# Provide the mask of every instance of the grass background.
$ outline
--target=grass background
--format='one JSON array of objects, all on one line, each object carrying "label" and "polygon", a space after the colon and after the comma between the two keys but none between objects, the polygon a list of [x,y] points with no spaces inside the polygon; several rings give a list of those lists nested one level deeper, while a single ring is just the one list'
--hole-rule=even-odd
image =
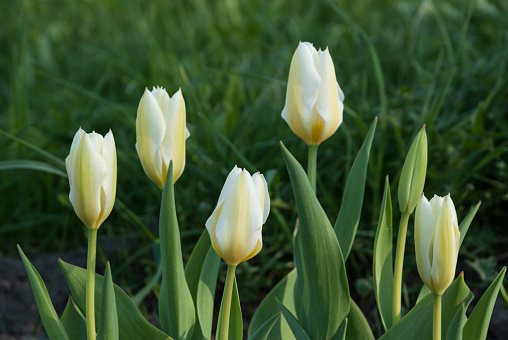
[{"label": "grass background", "polygon": [[[508,3],[500,0],[398,1],[269,1],[216,0],[165,1],[115,0],[59,1],[7,0],[0,3],[0,98],[0,253],[16,258],[15,246],[18,242],[30,257],[49,252],[61,252],[86,245],[86,232],[68,202],[68,184],[63,163],[77,128],[105,133],[112,128],[118,152],[118,189],[115,209],[98,233],[103,247],[115,246],[115,256],[111,260],[114,280],[131,293],[138,292],[155,272],[159,190],[145,175],[134,148],[136,108],[145,87],[164,86],[171,95],[181,87],[186,101],[188,127],[192,136],[187,140],[187,166],[175,188],[184,256],[188,256],[214,207],[225,178],[234,165],[266,174],[272,203],[270,216],[263,230],[264,250],[256,257],[238,268],[238,281],[246,315],[253,312],[261,299],[292,267],[292,232],[296,215],[290,183],[278,146],[281,139],[304,165],[307,149],[281,118],[291,57],[299,41],[312,41],[316,47],[329,48],[335,64],[337,79],[345,94],[344,122],[335,135],[320,146],[318,166],[318,197],[333,222],[337,216],[348,171],[375,115],[379,120],[369,167],[362,220],[347,267],[352,292],[372,322],[376,321],[371,282],[372,247],[385,175],[389,175],[395,194],[399,172],[412,139],[425,123],[429,144],[429,166],[425,188],[426,196],[452,194],[460,220],[479,199],[483,202],[461,250],[459,270],[466,270],[469,285],[482,290],[507,261],[508,156],[508,79],[506,71],[508,56]],[[412,306],[419,284],[412,247],[412,223],[410,219],[405,271],[407,284],[406,306]],[[107,260],[99,248],[100,261]]]}]

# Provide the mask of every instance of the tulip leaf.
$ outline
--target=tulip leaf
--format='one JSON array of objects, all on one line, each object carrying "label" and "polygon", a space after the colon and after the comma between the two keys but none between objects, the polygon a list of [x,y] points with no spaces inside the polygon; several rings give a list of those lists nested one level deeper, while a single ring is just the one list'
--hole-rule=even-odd
[{"label": "tulip leaf", "polygon": [[69,339],[68,335],[54,308],[45,285],[40,275],[22,251],[19,245],[17,247],[29,279],[40,316],[48,337],[55,340]]},{"label": "tulip leaf", "polygon": [[348,320],[347,322],[346,339],[365,340],[373,340],[375,339],[369,324],[360,308],[353,299],[350,299],[350,310],[348,315],[346,319]]},{"label": "tulip leaf", "polygon": [[358,228],[363,202],[365,185],[371,147],[377,123],[377,116],[373,122],[363,144],[358,153],[350,171],[344,191],[342,202],[340,209],[334,228],[345,261],[349,254]]},{"label": "tulip leaf", "polygon": [[60,320],[65,328],[70,339],[77,340],[87,340],[86,320],[82,313],[76,305],[71,295],[64,310]]},{"label": "tulip leaf", "polygon": [[[118,314],[119,337],[123,340],[136,340],[140,339],[163,340],[167,340],[171,338],[145,320],[134,303],[122,289],[114,284],[116,307]],[[59,265],[71,291],[74,300],[79,310],[84,311],[86,302],[85,286],[86,284],[86,269],[74,266],[59,259]],[[102,295],[102,290],[104,278],[101,275],[95,274],[95,302],[96,306],[100,305],[100,298]]]},{"label": "tulip leaf", "polygon": [[4,161],[0,161],[0,170],[21,169],[33,170],[45,172],[57,175],[62,177],[67,178],[67,173],[59,168],[51,164],[45,162],[32,160],[8,160]]},{"label": "tulip leaf", "polygon": [[481,201],[480,201],[472,208],[468,214],[462,221],[459,226],[460,236],[460,241],[459,250],[464,238],[468,231],[470,225],[479,208],[481,204]]},{"label": "tulip leaf", "polygon": [[179,228],[176,213],[174,193],[173,174],[173,162],[170,162],[162,197],[159,224],[159,235],[161,250],[162,272],[162,280],[159,298],[159,314],[161,323],[164,330],[170,335],[178,339],[183,339],[190,338],[193,332],[196,318],[195,311],[194,302],[186,280],[183,263]]},{"label": "tulip leaf", "polygon": [[467,320],[466,315],[466,308],[465,303],[462,303],[460,308],[457,311],[457,312],[451,322],[446,339],[447,340],[462,340],[463,330],[465,324]]},{"label": "tulip leaf", "polygon": [[119,338],[118,319],[116,307],[115,294],[109,261],[107,263],[103,283],[101,298],[101,302],[99,320],[97,331],[97,340],[118,340]]},{"label": "tulip leaf", "polygon": [[496,300],[506,272],[506,267],[504,267],[490,286],[481,298],[470,315],[464,327],[463,334],[463,340],[481,340],[486,339],[488,328]]},{"label": "tulip leaf", "polygon": [[[432,338],[433,308],[433,294],[428,294],[423,298],[398,322],[389,329],[379,340],[403,339],[426,340]],[[463,274],[460,274],[458,278],[450,285],[443,295],[442,300],[442,334],[447,334],[449,329],[458,310],[462,308],[463,302],[467,308],[473,297],[471,292],[465,283]]]},{"label": "tulip leaf", "polygon": [[[229,326],[228,339],[243,339],[243,325],[241,309],[236,279],[235,277],[233,288],[231,305]],[[217,325],[217,333],[215,339],[221,339],[221,332],[220,321],[219,321]],[[222,311],[223,307],[222,302],[219,311],[218,320],[222,319]]]},{"label": "tulip leaf", "polygon": [[196,323],[192,339],[211,339],[213,315],[213,305],[215,294],[215,290],[220,262],[220,258],[211,245],[208,231],[205,229],[199,239],[193,251],[185,269],[186,278],[192,297],[195,302],[196,312]]},{"label": "tulip leaf", "polygon": [[378,308],[385,331],[392,326],[393,292],[393,275],[392,252],[393,245],[392,230],[392,206],[389,182],[388,175],[385,181],[385,186],[383,199],[380,212],[381,211],[376,233],[374,245],[373,264],[373,281],[374,291]]},{"label": "tulip leaf", "polygon": [[309,336],[305,331],[293,314],[278,300],[277,301],[277,302],[282,313],[285,319],[289,325],[296,339],[303,340],[312,340]]},{"label": "tulip leaf", "polygon": [[[294,314],[296,311],[295,304],[294,291],[297,274],[296,270],[292,270],[289,274],[284,277],[267,295],[257,309],[250,323],[248,337],[250,340],[258,330],[272,317],[276,314],[280,313],[280,309],[278,305],[277,300],[281,301],[284,305],[289,310]],[[274,339],[291,340],[295,339],[288,324],[287,323],[284,318],[279,318],[275,323],[269,335],[268,339]]]},{"label": "tulip leaf", "polygon": [[336,334],[332,339],[335,340],[345,340],[348,328],[348,318],[345,318],[339,328]]},{"label": "tulip leaf", "polygon": [[254,332],[252,336],[249,336],[249,340],[264,340],[268,339],[268,337],[275,324],[279,321],[281,316],[281,312],[278,312],[271,317]]},{"label": "tulip leaf", "polygon": [[313,339],[330,338],[334,335],[349,311],[349,291],[344,262],[339,244],[331,225],[324,211],[318,201],[312,189],[304,170],[298,162],[281,143],[282,153],[290,176],[299,217],[299,236],[295,240],[295,264],[298,275],[297,276],[295,294],[296,313],[298,320],[308,335]]}]

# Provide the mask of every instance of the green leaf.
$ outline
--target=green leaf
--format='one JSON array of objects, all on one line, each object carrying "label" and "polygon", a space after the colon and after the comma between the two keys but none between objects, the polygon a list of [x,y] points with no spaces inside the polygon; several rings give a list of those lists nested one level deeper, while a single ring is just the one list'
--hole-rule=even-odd
[{"label": "green leaf", "polygon": [[64,311],[61,317],[61,321],[67,332],[69,339],[78,340],[87,340],[86,320],[82,313],[76,305],[71,295]]},{"label": "green leaf", "polygon": [[277,301],[279,308],[280,308],[285,319],[289,325],[293,334],[296,338],[296,339],[303,340],[312,340],[309,336],[305,331],[293,314],[278,300]]},{"label": "green leaf", "polygon": [[[277,299],[281,301],[292,314],[296,313],[296,309],[294,299],[295,294],[294,291],[297,275],[296,274],[296,270],[292,270],[289,274],[284,277],[267,295],[257,309],[250,323],[249,327],[248,338],[251,339],[258,330],[274,315],[280,312],[280,309],[277,302]],[[268,339],[295,340],[290,328],[284,318],[280,318],[275,323],[269,335]]]},{"label": "green leaf", "polygon": [[281,312],[279,312],[275,314],[259,327],[253,335],[248,337],[251,340],[264,340],[268,339],[268,336],[273,328],[276,322],[280,320]]},{"label": "green leaf", "polygon": [[350,301],[350,310],[348,315],[346,319],[348,320],[347,325],[346,339],[365,340],[373,340],[375,339],[369,324],[360,308],[352,298]]},{"label": "green leaf", "polygon": [[343,321],[338,330],[336,334],[333,338],[333,339],[340,340],[345,340],[348,328],[348,318],[346,317]]},{"label": "green leaf", "polygon": [[298,162],[281,143],[282,152],[291,180],[299,217],[299,236],[295,240],[295,264],[298,275],[295,289],[296,315],[303,328],[310,337],[316,339],[329,339],[334,335],[349,311],[349,291],[344,262],[339,244],[331,225],[324,211],[320,205],[311,187],[304,170]]},{"label": "green leaf", "polygon": [[334,228],[345,261],[349,254],[358,228],[363,202],[366,177],[371,147],[377,123],[377,116],[373,122],[362,146],[359,151],[351,168],[347,182],[345,187],[341,206]]},{"label": "green leaf", "polygon": [[196,319],[194,303],[186,280],[181,250],[180,235],[176,213],[174,194],[173,175],[173,163],[170,162],[162,198],[159,223],[159,235],[161,250],[162,272],[162,280],[159,298],[159,314],[161,323],[164,330],[170,335],[177,339],[187,339],[192,335]]},{"label": "green leaf", "polygon": [[[389,329],[380,339],[384,340],[393,339],[402,339],[425,340],[432,339],[433,307],[433,294],[428,294],[423,298],[398,322]],[[466,308],[474,297],[465,283],[462,272],[457,279],[450,285],[443,295],[442,300],[442,334],[447,334],[450,326],[458,310],[462,307],[464,301]]]},{"label": "green leaf", "polygon": [[[231,306],[230,316],[229,329],[228,339],[243,339],[243,325],[241,309],[236,279],[235,277],[233,288]],[[215,339],[221,339],[221,333],[220,322],[218,322],[217,327],[217,333]],[[222,320],[222,311],[223,307],[222,302],[219,311],[218,320]]]},{"label": "green leaf", "polygon": [[211,339],[214,299],[219,266],[220,262],[220,258],[211,246],[208,230],[204,229],[196,245],[195,246],[185,269],[185,275],[192,297],[195,302],[196,312],[196,323],[192,339]]},{"label": "green leaf", "polygon": [[463,334],[463,340],[481,340],[486,339],[488,328],[496,299],[506,272],[506,267],[504,267],[490,286],[481,298],[471,314],[464,327]]},{"label": "green leaf", "polygon": [[[145,320],[134,303],[122,289],[114,284],[115,297],[116,303],[116,308],[118,312],[119,337],[123,340],[137,340],[141,339],[160,340],[166,340],[171,338]],[[86,292],[85,288],[86,280],[86,269],[81,268],[67,263],[59,259],[59,265],[71,291],[74,300],[80,311],[85,310]],[[103,277],[96,273],[95,280],[96,284],[95,289],[95,305],[99,306],[99,300],[102,295]]]},{"label": "green leaf", "polygon": [[62,177],[67,178],[67,173],[63,171],[59,168],[51,164],[45,162],[30,160],[7,160],[0,162],[0,170],[21,169],[33,170],[51,173]]},{"label": "green leaf", "polygon": [[109,261],[107,263],[103,282],[99,320],[97,331],[97,340],[118,340],[119,338],[118,319],[116,307],[115,294]]},{"label": "green leaf", "polygon": [[209,339],[211,338],[213,318],[214,304],[216,285],[220,262],[220,257],[211,246],[210,246],[201,271],[200,279],[198,284],[196,304],[197,314],[202,333],[201,338]]},{"label": "green leaf", "polygon": [[58,316],[53,306],[44,282],[35,268],[24,254],[19,245],[17,247],[29,279],[40,316],[48,337],[53,340],[69,339],[65,329]]},{"label": "green leaf", "polygon": [[401,212],[406,212],[410,214],[413,212],[423,192],[427,167],[427,139],[424,125],[413,141],[403,165],[399,181],[398,194],[399,207]]},{"label": "green leaf", "polygon": [[393,245],[392,230],[392,206],[389,182],[388,175],[385,182],[384,194],[380,212],[381,211],[376,233],[374,245],[373,264],[373,281],[374,291],[378,308],[385,331],[392,326],[393,308],[393,275],[392,252]]},{"label": "green leaf", "polygon": [[463,329],[465,324],[467,320],[466,315],[466,308],[465,303],[462,303],[461,306],[457,311],[449,327],[447,335],[446,340],[462,340]]},{"label": "green leaf", "polygon": [[459,225],[460,237],[460,241],[459,250],[466,235],[470,225],[479,208],[481,204],[480,200],[471,210],[468,214]]}]

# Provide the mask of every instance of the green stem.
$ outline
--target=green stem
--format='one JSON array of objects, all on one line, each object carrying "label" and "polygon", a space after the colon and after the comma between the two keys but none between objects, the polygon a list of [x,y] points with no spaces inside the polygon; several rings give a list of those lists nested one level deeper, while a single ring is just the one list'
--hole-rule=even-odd
[{"label": "green stem", "polygon": [[87,340],[95,340],[96,336],[95,327],[95,306],[94,302],[95,284],[95,274],[96,252],[97,229],[88,229],[88,248],[87,267],[86,290],[86,314],[87,336]]},{"label": "green stem", "polygon": [[393,299],[393,324],[397,323],[401,317],[401,291],[402,283],[403,263],[407,230],[408,222],[410,214],[404,211],[401,216],[398,237],[396,252],[394,272]]},{"label": "green stem", "polygon": [[316,177],[317,157],[318,145],[308,145],[308,170],[307,172],[309,181],[314,192],[315,194],[316,192]]},{"label": "green stem", "polygon": [[221,321],[220,332],[220,340],[228,340],[230,317],[231,305],[232,299],[233,287],[235,276],[236,265],[228,265],[226,280],[223,294],[223,298],[222,313],[220,323]]},{"label": "green stem", "polygon": [[433,309],[433,340],[441,340],[441,324],[442,296],[440,295],[434,294]]}]

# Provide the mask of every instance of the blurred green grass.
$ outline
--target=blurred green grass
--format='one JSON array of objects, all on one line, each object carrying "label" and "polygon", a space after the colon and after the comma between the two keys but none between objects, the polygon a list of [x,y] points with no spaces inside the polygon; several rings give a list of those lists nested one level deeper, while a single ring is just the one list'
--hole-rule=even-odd
[{"label": "blurred green grass", "polygon": [[[350,282],[360,297],[372,301],[366,281],[371,275],[371,254],[384,176],[389,175],[395,190],[399,171],[410,143],[422,124],[426,124],[429,143],[429,166],[425,191],[427,195],[451,193],[461,218],[479,200],[483,201],[460,255],[471,261],[494,258],[497,268],[506,262],[508,181],[508,81],[506,69],[508,58],[508,4],[503,0],[397,1],[299,1],[275,0],[268,2],[229,0],[154,1],[126,0],[50,1],[1,1],[0,11],[5,19],[0,22],[0,160],[0,252],[15,256],[15,243],[20,243],[32,257],[41,252],[59,252],[86,244],[85,231],[68,202],[68,180],[55,174],[21,168],[14,160],[37,160],[64,171],[61,161],[67,156],[73,135],[79,127],[105,134],[111,127],[116,140],[118,156],[118,198],[117,207],[99,231],[99,240],[123,245],[111,267],[137,269],[114,272],[115,281],[136,293],[156,270],[152,246],[157,223],[160,193],[144,174],[134,149],[136,107],[145,87],[164,86],[171,95],[181,87],[186,101],[188,126],[192,136],[187,140],[187,166],[176,186],[177,204],[184,252],[187,257],[211,213],[228,172],[236,164],[251,171],[261,171],[267,178],[272,201],[271,214],[263,232],[264,251],[238,269],[242,301],[255,307],[262,296],[291,269],[291,236],[296,215],[290,184],[278,147],[281,139],[304,165],[306,161],[306,145],[292,134],[280,115],[284,102],[290,59],[299,41],[311,41],[317,47],[329,47],[345,98],[344,122],[335,135],[319,148],[318,197],[332,220],[336,218],[349,168],[375,115],[380,119],[371,157],[362,220],[348,266]],[[407,270],[414,272],[409,249]],[[35,146],[57,158],[40,153]]]}]

